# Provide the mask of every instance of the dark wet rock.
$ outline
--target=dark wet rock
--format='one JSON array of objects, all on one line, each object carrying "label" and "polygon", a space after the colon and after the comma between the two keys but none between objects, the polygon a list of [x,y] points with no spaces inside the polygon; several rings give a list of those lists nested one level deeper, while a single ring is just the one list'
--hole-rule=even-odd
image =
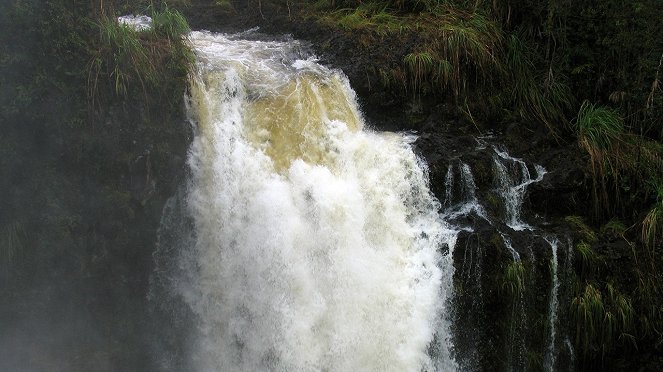
[{"label": "dark wet rock", "polygon": [[531,186],[530,191],[529,205],[532,210],[545,216],[561,216],[576,214],[578,210],[588,211],[590,207],[588,196],[588,192],[591,182],[586,173],[587,165],[587,160],[581,155],[576,146],[567,146],[566,148],[551,150],[539,159],[546,168],[548,173],[544,177],[542,181]]}]

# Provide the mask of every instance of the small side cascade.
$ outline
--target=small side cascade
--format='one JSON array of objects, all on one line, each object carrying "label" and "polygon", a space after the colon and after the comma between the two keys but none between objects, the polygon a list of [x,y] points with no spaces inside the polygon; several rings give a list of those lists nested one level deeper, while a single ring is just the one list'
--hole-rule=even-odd
[{"label": "small side cascade", "polygon": [[[469,327],[472,328],[462,335],[456,334],[454,344],[457,352],[462,350],[462,355],[455,355],[459,363],[460,370],[469,371],[479,370],[479,350],[475,347],[481,341],[483,328],[479,325],[484,322],[484,310],[482,279],[485,251],[484,246],[477,241],[466,242],[459,264],[455,271],[455,275],[463,282],[467,293],[472,293],[472,296],[459,295],[454,298],[455,302],[468,311],[461,316],[456,314],[454,324],[457,329]],[[456,239],[461,232],[474,236],[475,227],[470,221],[489,221],[486,211],[480,203],[476,193],[477,188],[471,167],[462,161],[448,164],[445,180],[445,196],[441,218],[456,229]],[[456,343],[464,345],[459,347]]]},{"label": "small side cascade", "polygon": [[[462,370],[475,371],[490,369],[517,371],[536,369],[551,371],[572,366],[573,353],[568,338],[561,325],[567,319],[561,305],[568,298],[568,276],[571,271],[571,251],[567,252],[565,239],[557,228],[539,226],[537,221],[528,218],[524,206],[529,185],[542,181],[547,172],[544,167],[510,155],[505,150],[487,141],[478,150],[492,158],[490,163],[476,163],[483,170],[492,163],[493,177],[493,189],[486,189],[485,175],[477,188],[470,164],[460,161],[453,162],[448,167],[445,179],[445,194],[443,218],[460,230],[456,268],[456,279],[463,290],[456,293],[455,346],[458,353],[457,360]],[[485,353],[498,353],[503,363],[499,366],[486,364]],[[498,321],[485,317],[496,307],[503,307],[503,312]],[[547,320],[543,324],[533,321],[541,317]],[[499,298],[495,299],[495,288]]]},{"label": "small side cascade", "polygon": [[521,159],[510,156],[504,151],[494,148],[496,156],[494,158],[494,169],[499,193],[504,202],[505,214],[505,223],[515,231],[532,230],[531,226],[521,220],[521,210],[527,186],[531,184],[542,180],[546,172],[544,168],[539,165],[535,165],[536,177],[533,179],[526,163]]},{"label": "small side cascade", "polygon": [[455,185],[454,165],[450,163],[445,179],[445,198],[444,205],[445,209],[443,212],[445,219],[452,220],[461,217],[470,215],[473,212],[484,220],[489,221],[488,216],[484,208],[479,202],[476,193],[477,187],[470,167],[467,163],[460,162],[457,166],[460,177],[460,183]]},{"label": "small side cascade", "polygon": [[521,260],[520,255],[513,247],[513,245],[509,237],[504,234],[504,233],[500,232],[500,236],[501,236],[505,246],[508,249],[512,256],[514,262],[520,262]]},{"label": "small side cascade", "polygon": [[557,316],[559,309],[559,301],[558,294],[560,285],[558,275],[558,249],[559,241],[554,237],[543,237],[550,244],[552,256],[550,266],[552,281],[549,297],[548,313],[549,327],[549,342],[544,361],[544,366],[546,371],[553,371],[556,357],[555,347],[557,322]]}]

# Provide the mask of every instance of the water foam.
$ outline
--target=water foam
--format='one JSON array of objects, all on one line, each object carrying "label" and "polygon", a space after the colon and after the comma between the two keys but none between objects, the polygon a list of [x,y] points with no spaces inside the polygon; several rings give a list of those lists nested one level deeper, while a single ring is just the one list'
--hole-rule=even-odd
[{"label": "water foam", "polygon": [[429,191],[426,165],[411,150],[411,137],[390,133],[377,133],[366,130],[347,78],[314,62],[296,41],[270,42],[246,40],[204,32],[193,32],[189,38],[198,56],[197,72],[192,79],[190,108],[196,132],[188,160],[192,175],[187,201],[195,224],[196,243],[182,257],[181,267],[190,267],[191,280],[177,289],[196,316],[198,327],[192,364],[199,370],[306,371],[409,371],[457,369],[450,355],[450,328],[445,309],[451,290],[453,245],[457,234],[438,217],[439,203]]}]

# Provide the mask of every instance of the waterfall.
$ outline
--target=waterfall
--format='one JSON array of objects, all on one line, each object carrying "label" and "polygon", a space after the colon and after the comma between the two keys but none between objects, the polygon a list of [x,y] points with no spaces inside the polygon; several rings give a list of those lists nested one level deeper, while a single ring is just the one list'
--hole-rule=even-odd
[{"label": "waterfall", "polygon": [[[572,252],[558,251],[559,239],[530,225],[522,210],[528,185],[543,180],[545,168],[528,164],[485,140],[477,151],[484,151],[493,168],[494,188],[479,190],[470,165],[457,158],[448,165],[442,204],[430,193],[427,166],[412,150],[413,134],[371,131],[365,122],[347,78],[342,73],[319,65],[302,43],[289,39],[265,41],[251,32],[234,35],[192,32],[188,38],[198,58],[185,104],[195,133],[188,158],[188,183],[165,205],[150,296],[180,331],[162,331],[159,362],[164,370],[339,371],[478,371],[491,367],[485,353],[500,352],[501,368],[518,372],[539,354],[542,369],[553,370],[574,356],[567,337],[562,330],[559,305],[566,295],[564,281]],[[523,287],[501,300],[501,283],[507,261]],[[544,255],[552,254],[549,276],[543,278],[535,257]],[[535,329],[529,310],[547,317],[547,327]],[[506,306],[503,320],[490,318],[496,306]],[[487,162],[477,169],[480,183],[485,186]],[[550,286],[547,302],[539,295],[541,286]],[[454,254],[458,240],[463,242],[454,264]],[[454,275],[461,291],[454,292]]]},{"label": "waterfall", "polygon": [[169,286],[176,297],[181,298],[195,318],[188,362],[194,370],[303,371],[449,371],[458,369],[451,355],[450,321],[447,309],[452,287],[453,269],[452,254],[458,232],[439,217],[440,204],[429,190],[427,167],[412,151],[413,135],[380,133],[368,130],[347,79],[341,72],[324,68],[306,53],[304,45],[293,40],[262,41],[249,35],[233,36],[193,31],[189,38],[198,59],[187,102],[195,133],[188,160],[191,175],[184,202],[193,226],[191,243],[178,247],[176,271],[187,279]]}]

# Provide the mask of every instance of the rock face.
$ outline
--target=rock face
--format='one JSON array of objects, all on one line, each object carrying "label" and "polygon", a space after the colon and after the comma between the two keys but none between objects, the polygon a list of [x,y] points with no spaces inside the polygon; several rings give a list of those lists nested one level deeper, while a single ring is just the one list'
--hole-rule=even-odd
[{"label": "rock face", "polygon": [[182,179],[190,129],[184,118],[172,112],[165,114],[152,111],[138,99],[132,103],[112,104],[90,121],[91,126],[70,126],[58,116],[52,122],[18,123],[8,128],[6,139],[20,149],[12,166],[20,178],[14,178],[2,202],[20,230],[22,251],[15,258],[5,274],[0,290],[5,300],[0,307],[4,335],[0,339],[0,369],[9,371],[50,369],[75,370],[152,370],[146,351],[149,337],[147,295],[153,265],[152,258],[163,206]]}]

